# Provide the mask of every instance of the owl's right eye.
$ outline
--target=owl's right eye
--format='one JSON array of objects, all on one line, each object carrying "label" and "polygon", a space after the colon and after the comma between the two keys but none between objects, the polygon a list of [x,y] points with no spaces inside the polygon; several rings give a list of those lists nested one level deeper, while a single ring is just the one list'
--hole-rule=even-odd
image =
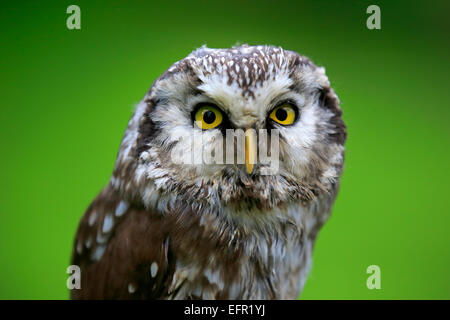
[{"label": "owl's right eye", "polygon": [[201,106],[196,110],[193,118],[195,123],[200,129],[205,130],[211,129],[215,128],[221,124],[223,120],[223,116],[222,112],[218,108],[213,105],[206,104]]}]

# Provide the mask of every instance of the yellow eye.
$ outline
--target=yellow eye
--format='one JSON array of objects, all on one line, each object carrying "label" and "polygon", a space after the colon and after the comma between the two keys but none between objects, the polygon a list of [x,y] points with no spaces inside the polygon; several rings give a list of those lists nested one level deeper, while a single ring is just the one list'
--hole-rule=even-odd
[{"label": "yellow eye", "polygon": [[212,129],[218,126],[222,123],[223,119],[222,112],[218,108],[211,105],[204,105],[199,108],[196,112],[194,118],[195,123],[200,129],[205,130]]},{"label": "yellow eye", "polygon": [[277,107],[270,113],[269,117],[276,122],[282,125],[290,125],[294,123],[296,115],[295,112],[294,107],[286,103],[281,105]]}]

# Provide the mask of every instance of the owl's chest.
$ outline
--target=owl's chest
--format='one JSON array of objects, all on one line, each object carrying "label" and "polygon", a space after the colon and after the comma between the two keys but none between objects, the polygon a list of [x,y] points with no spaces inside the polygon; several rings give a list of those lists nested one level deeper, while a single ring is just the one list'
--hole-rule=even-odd
[{"label": "owl's chest", "polygon": [[227,257],[227,252],[211,252],[209,257],[200,264],[194,253],[190,258],[177,261],[171,291],[178,293],[170,297],[176,299],[292,299],[297,298],[302,289],[310,262],[312,244],[305,232],[297,226],[285,226],[282,234],[262,235],[256,236],[241,244],[239,256]]}]

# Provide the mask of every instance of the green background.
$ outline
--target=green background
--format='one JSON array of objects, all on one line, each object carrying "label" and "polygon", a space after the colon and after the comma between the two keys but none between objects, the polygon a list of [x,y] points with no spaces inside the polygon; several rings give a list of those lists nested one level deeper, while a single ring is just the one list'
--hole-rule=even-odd
[{"label": "green background", "polygon": [[[316,63],[325,66],[330,79],[341,100],[348,131],[346,164],[340,192],[331,218],[320,233],[314,255],[314,264],[303,293],[302,299],[450,299],[449,175],[450,153],[449,64],[449,6],[444,2],[378,1],[320,1],[297,2],[275,1],[163,2],[99,1],[2,2],[0,17],[1,48],[0,53],[1,154],[0,205],[0,299],[68,299],[66,281],[72,243],[78,222],[85,209],[109,178],[121,138],[135,103],[141,99],[155,78],[172,64],[203,44],[213,47],[229,47],[237,43],[280,45],[308,56]],[[82,29],[71,31],[66,28],[66,7],[71,4],[80,5]],[[368,30],[366,8],[375,3],[381,7],[382,30]],[[381,269],[381,290],[369,290],[366,286],[366,267],[377,264]]]}]

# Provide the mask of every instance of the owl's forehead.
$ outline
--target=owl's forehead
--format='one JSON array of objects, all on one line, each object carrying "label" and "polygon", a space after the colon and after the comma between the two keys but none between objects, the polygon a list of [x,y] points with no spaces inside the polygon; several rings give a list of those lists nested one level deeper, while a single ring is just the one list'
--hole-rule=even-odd
[{"label": "owl's forehead", "polygon": [[259,106],[266,106],[275,98],[290,90],[295,79],[293,75],[297,67],[303,65],[312,66],[309,60],[291,51],[286,51],[279,47],[267,46],[244,46],[227,49],[212,49],[204,47],[198,49],[182,60],[174,64],[167,72],[167,76],[179,74],[188,75],[198,90],[226,108],[239,111],[240,115],[236,114],[237,118],[246,114],[257,114]]},{"label": "owl's forehead", "polygon": [[251,98],[255,98],[256,91],[266,83],[275,81],[283,77],[289,77],[297,65],[310,63],[308,59],[297,54],[291,51],[286,51],[279,47],[265,46],[245,46],[247,45],[228,49],[212,49],[203,47],[193,52],[187,57],[173,65],[168,71],[169,74],[189,70],[203,84],[218,82],[222,86],[228,86],[239,91],[243,97]]},{"label": "owl's forehead", "polygon": [[228,49],[211,49],[203,48],[194,52],[187,59],[199,78],[204,81],[213,80],[216,78],[222,79],[228,85],[234,85],[244,90],[242,94],[252,97],[254,96],[253,89],[267,81],[274,80],[289,71],[290,64],[294,60],[288,60],[294,57],[290,55],[280,48],[266,47],[260,47],[243,47]]}]

